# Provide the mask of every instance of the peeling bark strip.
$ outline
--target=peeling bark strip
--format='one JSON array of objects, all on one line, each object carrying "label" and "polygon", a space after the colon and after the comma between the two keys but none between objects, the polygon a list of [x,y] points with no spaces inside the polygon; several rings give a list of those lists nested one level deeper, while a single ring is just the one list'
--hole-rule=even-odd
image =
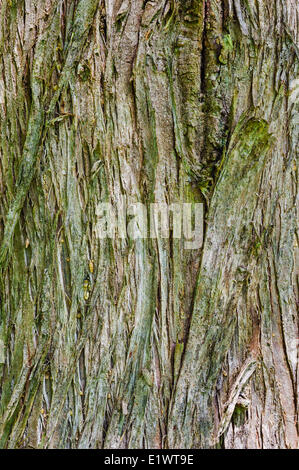
[{"label": "peeling bark strip", "polygon": [[[298,448],[298,307],[299,303],[298,154],[299,6],[297,0],[152,0],[2,0],[0,7],[0,271],[0,448]],[[200,250],[186,250],[183,238],[101,239],[97,236],[97,206],[103,202],[118,207],[124,197],[128,204],[142,203],[148,211],[151,204],[205,203],[205,242]]]},{"label": "peeling bark strip", "polygon": [[249,403],[240,400],[240,395],[244,387],[252,375],[255,371],[256,367],[256,361],[251,358],[249,358],[244,365],[239,374],[233,387],[226,405],[224,411],[218,430],[217,443],[219,439],[225,432],[229,426],[238,401],[245,406]]}]

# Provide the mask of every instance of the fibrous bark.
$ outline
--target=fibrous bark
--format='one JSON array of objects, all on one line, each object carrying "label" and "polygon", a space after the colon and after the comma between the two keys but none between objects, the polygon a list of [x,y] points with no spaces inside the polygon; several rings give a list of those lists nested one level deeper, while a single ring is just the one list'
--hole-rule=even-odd
[{"label": "fibrous bark", "polygon": [[[2,0],[0,28],[0,212],[0,278],[0,447],[69,448],[296,448],[298,444],[298,205],[298,111],[299,5],[297,0]],[[195,202],[205,203],[205,236],[202,250],[186,250],[182,239],[98,239],[96,206],[101,202],[111,202],[115,207],[124,196],[128,202],[154,203]]]}]

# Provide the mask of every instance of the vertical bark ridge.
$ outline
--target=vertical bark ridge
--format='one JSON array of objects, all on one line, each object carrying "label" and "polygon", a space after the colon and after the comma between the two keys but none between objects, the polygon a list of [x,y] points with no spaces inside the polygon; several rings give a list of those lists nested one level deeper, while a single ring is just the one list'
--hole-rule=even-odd
[{"label": "vertical bark ridge", "polygon": [[[12,2],[2,2],[0,36],[0,152],[1,236],[0,411],[1,447],[89,448],[246,447],[297,447],[298,323],[298,207],[298,102],[296,93],[298,77],[298,7],[296,1],[190,0],[104,0]],[[115,209],[124,196],[127,202],[143,202],[148,209],[151,202],[206,202],[206,238],[202,250],[185,251],[183,239],[99,239],[97,235],[97,203],[110,202]]]}]

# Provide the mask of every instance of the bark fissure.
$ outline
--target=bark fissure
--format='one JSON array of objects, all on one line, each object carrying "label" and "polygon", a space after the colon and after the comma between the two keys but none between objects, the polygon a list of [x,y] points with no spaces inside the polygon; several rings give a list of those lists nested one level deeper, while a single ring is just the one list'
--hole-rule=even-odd
[{"label": "bark fissure", "polygon": [[[297,448],[298,444],[298,206],[298,2],[225,0],[108,0],[14,1],[1,2],[0,25],[0,272],[0,446],[42,448],[184,448],[225,447]],[[115,210],[124,198],[129,203],[143,202],[148,211],[151,203],[205,203],[204,245],[199,250],[186,250],[183,238],[149,239],[98,239],[98,203],[109,202]],[[128,215],[124,222],[127,228],[133,221]]]}]

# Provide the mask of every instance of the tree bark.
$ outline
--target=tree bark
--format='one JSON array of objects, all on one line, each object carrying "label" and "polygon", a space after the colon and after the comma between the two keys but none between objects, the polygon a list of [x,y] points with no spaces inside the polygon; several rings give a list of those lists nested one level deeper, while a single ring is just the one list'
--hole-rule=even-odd
[{"label": "tree bark", "polygon": [[[294,0],[1,0],[0,45],[0,210],[0,275],[0,448],[298,448],[298,260],[298,171],[299,3]],[[124,195],[130,203],[202,202],[206,205],[203,249],[187,250],[180,239],[98,239],[96,205],[108,201],[116,207]]]}]

